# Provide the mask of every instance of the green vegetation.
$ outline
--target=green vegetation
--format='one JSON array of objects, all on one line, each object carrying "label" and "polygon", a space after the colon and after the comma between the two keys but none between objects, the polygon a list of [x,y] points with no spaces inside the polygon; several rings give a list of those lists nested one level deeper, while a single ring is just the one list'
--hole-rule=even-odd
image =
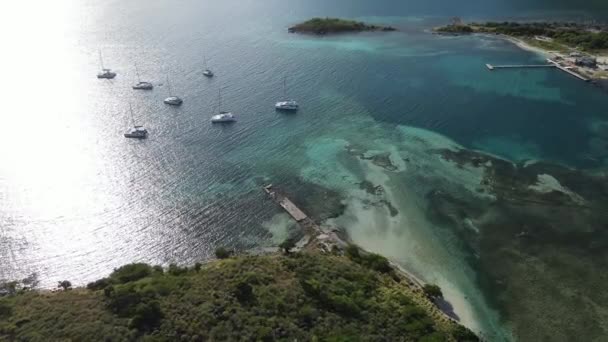
[{"label": "green vegetation", "polygon": [[296,242],[294,239],[290,238],[287,239],[279,245],[279,249],[280,248],[283,250],[284,254],[290,254],[291,250],[296,247]]},{"label": "green vegetation", "polygon": [[314,18],[302,23],[301,23],[289,28],[289,32],[306,33],[311,33],[320,35],[334,33],[356,32],[367,31],[376,31],[380,30],[385,31],[394,31],[395,29],[389,26],[385,27],[371,25],[361,22],[336,18]]},{"label": "green vegetation", "polygon": [[443,296],[442,290],[439,286],[432,284],[425,284],[423,288],[423,292],[430,298],[442,298]]},{"label": "green vegetation", "polygon": [[477,337],[468,330],[446,319],[413,287],[408,286],[407,281],[396,281],[385,269],[383,258],[351,247],[348,252],[348,257],[314,253],[292,253],[288,255],[237,257],[216,261],[201,267],[188,269],[173,265],[165,272],[160,268],[142,264],[130,264],[117,269],[108,277],[89,284],[87,289],[78,288],[68,291],[47,292],[25,291],[0,297],[0,340],[49,341],[65,340],[84,341],[176,341],[238,340],[257,341],[396,341],[401,340],[424,341],[476,341]]},{"label": "green vegetation", "polygon": [[215,254],[218,259],[224,259],[229,258],[232,254],[232,252],[223,247],[220,247],[215,250]]},{"label": "green vegetation", "polygon": [[521,38],[539,36],[547,37],[559,44],[567,45],[572,48],[578,48],[582,50],[591,52],[604,50],[608,50],[608,31],[599,27],[589,27],[584,25],[573,23],[566,23],[534,22],[528,23],[506,22],[488,22],[483,24],[473,23],[468,25],[462,24],[444,26],[436,29],[437,32],[448,33],[471,33],[473,32],[502,34]]}]

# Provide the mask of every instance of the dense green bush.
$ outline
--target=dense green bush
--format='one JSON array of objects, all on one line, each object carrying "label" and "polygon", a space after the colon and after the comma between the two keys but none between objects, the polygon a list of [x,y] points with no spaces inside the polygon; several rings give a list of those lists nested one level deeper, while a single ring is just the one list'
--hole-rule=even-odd
[{"label": "dense green bush", "polygon": [[442,291],[440,287],[438,285],[430,284],[425,284],[423,287],[423,292],[430,298],[439,298],[443,297]]},{"label": "dense green bush", "polygon": [[215,254],[218,259],[226,259],[230,257],[232,253],[230,251],[223,247],[220,247],[215,250]]},{"label": "dense green bush", "polygon": [[111,280],[116,283],[125,283],[138,280],[146,277],[152,274],[152,266],[142,263],[134,263],[132,264],[128,264],[117,269],[109,276]]},{"label": "dense green bush", "polygon": [[290,253],[292,249],[296,247],[296,241],[292,238],[288,238],[279,245],[279,246],[283,251],[285,254],[289,254]]},{"label": "dense green bush", "polygon": [[348,245],[344,253],[353,261],[366,267],[379,272],[384,273],[389,273],[393,272],[393,270],[388,259],[380,255],[372,253],[364,252],[360,251],[359,247],[355,245]]}]

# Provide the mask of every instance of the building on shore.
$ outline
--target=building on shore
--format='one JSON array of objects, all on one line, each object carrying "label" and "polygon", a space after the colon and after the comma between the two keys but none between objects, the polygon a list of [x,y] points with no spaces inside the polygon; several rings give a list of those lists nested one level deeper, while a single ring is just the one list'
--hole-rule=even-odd
[{"label": "building on shore", "polygon": [[597,68],[597,62],[596,58],[588,57],[580,57],[575,59],[575,64],[578,66],[586,67],[591,68]]}]

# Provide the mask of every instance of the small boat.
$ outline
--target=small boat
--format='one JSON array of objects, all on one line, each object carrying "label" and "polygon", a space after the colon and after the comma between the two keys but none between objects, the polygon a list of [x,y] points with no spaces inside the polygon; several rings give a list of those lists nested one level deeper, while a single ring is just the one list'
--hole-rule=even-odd
[{"label": "small boat", "polygon": [[207,77],[213,77],[214,75],[214,74],[207,66],[206,56],[205,58],[204,56],[204,62],[205,70],[203,71],[203,75]]},{"label": "small boat", "polygon": [[117,74],[109,69],[104,67],[102,55],[100,49],[99,54],[101,69],[101,73],[100,71],[97,75],[97,78],[102,79],[113,79]]},{"label": "small boat", "polygon": [[176,106],[180,106],[183,102],[183,100],[177,96],[173,95],[172,94],[172,88],[169,79],[168,75],[167,78],[167,85],[169,90],[169,94],[170,96],[163,100],[165,101],[162,101],[166,104]]},{"label": "small boat", "polygon": [[171,105],[178,106],[182,104],[183,102],[184,101],[180,98],[176,96],[171,96],[166,98],[165,98],[163,102],[166,104]]},{"label": "small boat", "polygon": [[141,81],[134,85],[132,88],[136,90],[152,90],[154,86],[153,85],[153,84],[149,82]]},{"label": "small boat", "polygon": [[224,123],[237,122],[236,118],[232,113],[228,112],[219,112],[221,113],[213,116],[212,115],[211,122],[214,123]]},{"label": "small boat", "polygon": [[[294,100],[283,100],[285,101],[280,101],[275,104],[275,108],[276,110],[285,111],[297,111],[299,108],[299,104]],[[287,96],[286,78],[285,76],[283,85],[284,91],[284,98],[288,97]]]},{"label": "small boat", "polygon": [[286,100],[288,101],[283,101],[277,102],[274,107],[278,110],[292,111],[296,111],[300,108],[299,107],[298,103],[294,100]]},{"label": "small boat", "polygon": [[235,122],[238,120],[236,118],[231,112],[221,111],[221,89],[218,93],[218,106],[219,114],[211,116],[211,122],[214,123],[230,123]]},{"label": "small boat", "polygon": [[135,68],[137,76],[138,83],[131,87],[136,90],[152,90],[154,86],[153,85],[151,82],[141,81],[139,71],[138,72],[137,64],[135,64]]},{"label": "small boat", "polygon": [[124,137],[129,138],[143,139],[147,138],[148,132],[143,126],[137,125],[135,126],[134,126],[125,133],[124,132]]},{"label": "small boat", "polygon": [[[148,133],[146,129],[143,126],[134,124],[132,128],[130,128],[125,134],[124,132],[124,137],[127,138],[143,139],[147,138]],[[129,105],[131,118],[131,121],[134,122],[132,107],[133,106]]]}]

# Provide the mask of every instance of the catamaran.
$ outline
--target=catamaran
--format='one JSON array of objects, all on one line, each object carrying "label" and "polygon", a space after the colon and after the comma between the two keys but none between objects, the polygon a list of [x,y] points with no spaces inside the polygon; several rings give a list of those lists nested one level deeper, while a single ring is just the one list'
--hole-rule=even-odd
[{"label": "catamaran", "polygon": [[173,95],[172,88],[169,79],[168,75],[167,77],[167,84],[169,92],[169,97],[167,97],[164,101],[165,104],[176,106],[180,106],[183,102],[183,100],[177,96]]},{"label": "catamaran", "polygon": [[111,71],[111,69],[105,68],[104,65],[101,50],[99,50],[99,55],[101,70],[97,75],[97,78],[102,79],[113,79],[116,75],[116,73]]},{"label": "catamaran", "polygon": [[[299,107],[298,103],[294,100],[283,100],[285,101],[280,101],[275,104],[275,108],[278,110],[285,111],[297,111]],[[286,77],[285,76],[283,84],[284,94],[284,98],[288,98],[287,97]]]},{"label": "catamaran", "polygon": [[211,116],[211,122],[214,123],[226,123],[237,122],[236,118],[231,112],[221,111],[221,88],[218,92],[218,108],[219,114]]},{"label": "catamaran", "polygon": [[204,56],[204,62],[205,70],[203,71],[203,75],[209,77],[213,77],[214,75],[214,73],[207,67],[207,63],[206,56]]},{"label": "catamaran", "polygon": [[133,106],[129,105],[130,110],[131,120],[133,123],[133,127],[129,129],[125,134],[124,132],[124,137],[127,138],[143,139],[147,138],[148,133],[146,129],[143,126],[139,125],[135,125],[134,122],[132,107]]},{"label": "catamaran", "polygon": [[150,82],[145,81],[141,81],[140,76],[138,69],[137,64],[135,64],[135,69],[137,76],[138,83],[131,87],[134,89],[139,90],[152,90],[153,88],[153,84]]}]

